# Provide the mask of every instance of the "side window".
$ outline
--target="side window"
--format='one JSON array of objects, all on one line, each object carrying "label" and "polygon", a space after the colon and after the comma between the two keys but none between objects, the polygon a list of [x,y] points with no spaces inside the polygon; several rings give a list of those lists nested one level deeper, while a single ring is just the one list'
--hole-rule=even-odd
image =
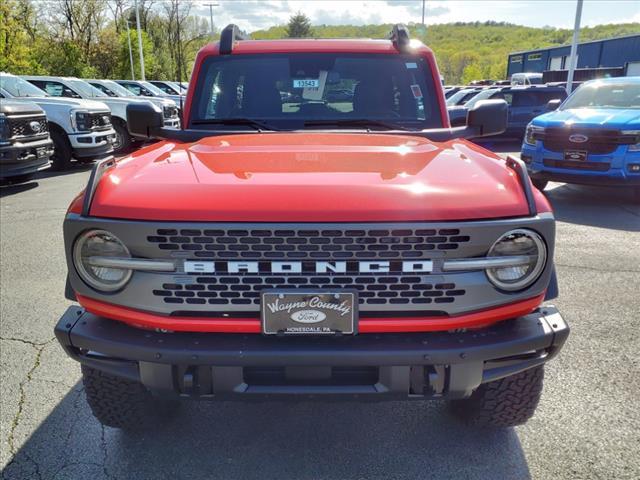
[{"label": "side window", "polygon": [[155,83],[154,85],[165,93],[168,94],[174,94],[174,93],[170,88],[165,85],[161,83]]},{"label": "side window", "polygon": [[145,96],[154,96],[153,93],[146,88],[144,87],[140,87],[140,95]]},{"label": "side window", "polygon": [[102,85],[98,83],[89,82],[92,86],[96,88],[109,96],[113,97],[117,96],[115,94],[108,89]]},{"label": "side window", "polygon": [[34,80],[30,82],[42,89],[52,96],[58,97],[79,98],[83,98],[71,89],[60,82],[38,80]]},{"label": "side window", "polygon": [[512,106],[513,102],[513,93],[509,92],[504,92],[506,93],[501,93],[502,97],[501,98],[505,100],[509,106]]},{"label": "side window", "polygon": [[536,93],[528,91],[522,91],[518,92],[513,92],[513,100],[512,105],[515,107],[528,107],[537,105],[539,101]]},{"label": "side window", "polygon": [[121,85],[134,94],[134,95],[139,96],[142,94],[141,91],[141,87],[135,84],[129,83],[122,83]]}]

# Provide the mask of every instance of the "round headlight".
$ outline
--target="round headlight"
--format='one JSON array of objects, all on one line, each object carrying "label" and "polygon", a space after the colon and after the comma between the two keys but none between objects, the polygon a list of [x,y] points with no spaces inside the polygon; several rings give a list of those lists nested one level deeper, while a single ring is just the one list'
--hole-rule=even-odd
[{"label": "round headlight", "polygon": [[539,235],[531,230],[517,229],[508,232],[501,236],[493,245],[488,253],[488,257],[500,257],[511,256],[528,257],[528,261],[520,265],[487,269],[486,274],[493,285],[500,289],[510,291],[522,290],[537,280],[544,268],[547,256],[545,243]]},{"label": "round headlight", "polygon": [[77,271],[81,278],[89,285],[95,289],[107,292],[111,292],[121,289],[130,279],[132,271],[128,269],[105,267],[92,265],[92,257],[107,257],[130,258],[131,256],[126,246],[112,233],[102,230],[90,230],[82,234],[76,241],[74,248],[73,260]]}]

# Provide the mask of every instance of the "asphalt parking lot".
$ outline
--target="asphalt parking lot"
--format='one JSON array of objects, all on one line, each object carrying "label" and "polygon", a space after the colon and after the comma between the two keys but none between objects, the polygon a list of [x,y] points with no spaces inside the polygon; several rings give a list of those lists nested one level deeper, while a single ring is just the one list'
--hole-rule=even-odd
[{"label": "asphalt parking lot", "polygon": [[133,435],[100,426],[84,401],[79,365],[68,359],[53,338],[53,326],[69,303],[63,297],[65,273],[61,225],[68,203],[87,181],[90,169],[81,166],[63,174],[43,173],[36,181],[22,185],[0,187],[1,277],[1,344],[0,465],[3,479],[250,479],[420,479],[431,478],[482,479],[625,479],[640,478],[640,359],[640,299],[640,206],[633,203],[630,191],[554,184],[547,190],[558,219],[556,262],[561,294],[557,304],[573,329],[563,353],[547,367],[544,393],[537,414],[526,426],[498,431],[479,431],[464,427],[447,414],[444,403],[428,402],[367,404],[349,403],[252,404],[210,403],[187,403],[173,420],[151,432]]}]

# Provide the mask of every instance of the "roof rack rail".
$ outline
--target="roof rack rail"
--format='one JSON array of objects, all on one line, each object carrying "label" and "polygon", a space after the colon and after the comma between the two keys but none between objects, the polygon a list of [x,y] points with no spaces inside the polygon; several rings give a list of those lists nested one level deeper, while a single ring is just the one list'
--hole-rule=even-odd
[{"label": "roof rack rail", "polygon": [[404,51],[408,49],[410,41],[410,37],[408,28],[403,24],[397,24],[393,26],[392,30],[389,35],[389,38],[397,49],[400,51]]},{"label": "roof rack rail", "polygon": [[244,32],[242,32],[236,24],[230,24],[222,30],[220,37],[219,52],[222,55],[224,55],[232,53],[234,43],[237,41],[247,40],[251,38]]}]

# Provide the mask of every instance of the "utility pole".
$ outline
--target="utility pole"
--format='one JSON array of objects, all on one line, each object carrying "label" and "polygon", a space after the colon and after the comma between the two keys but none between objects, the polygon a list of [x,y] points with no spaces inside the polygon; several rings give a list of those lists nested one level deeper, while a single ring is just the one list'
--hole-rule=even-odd
[{"label": "utility pole", "polygon": [[131,79],[135,81],[135,75],[132,48],[130,36],[129,20],[130,19],[126,18],[126,23],[127,35],[129,52],[131,71]]},{"label": "utility pole", "polygon": [[577,0],[574,28],[569,60],[570,62],[567,80],[567,87],[566,85],[567,94],[571,94],[574,75],[574,72],[577,67],[577,48],[578,44],[582,10],[583,0]]},{"label": "utility pole", "polygon": [[210,4],[205,4],[202,6],[208,6],[210,11],[210,24],[212,38],[214,36],[214,32],[213,15],[213,7],[216,7],[220,5],[216,3],[208,3]]},{"label": "utility pole", "polygon": [[425,0],[422,0],[422,25],[424,28],[425,24]]},{"label": "utility pole", "polygon": [[142,40],[139,11],[138,5],[138,1],[134,0],[135,11],[136,15],[136,22],[138,38],[139,50],[140,61],[141,73],[141,80],[146,80],[145,76],[144,59]]}]

